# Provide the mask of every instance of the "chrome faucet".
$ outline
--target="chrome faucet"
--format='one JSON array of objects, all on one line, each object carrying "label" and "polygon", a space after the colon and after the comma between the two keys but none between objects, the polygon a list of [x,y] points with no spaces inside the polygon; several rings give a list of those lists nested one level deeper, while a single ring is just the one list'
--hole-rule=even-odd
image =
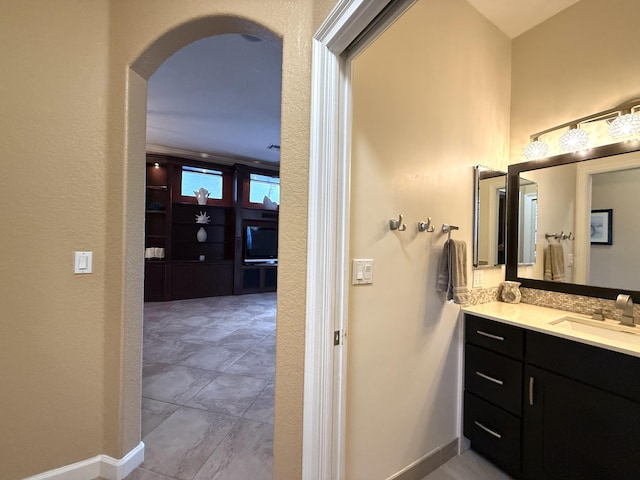
[{"label": "chrome faucet", "polygon": [[633,312],[633,302],[630,295],[622,294],[618,294],[616,301],[616,308],[622,310],[622,314],[620,324],[632,327],[635,327],[635,324]]}]

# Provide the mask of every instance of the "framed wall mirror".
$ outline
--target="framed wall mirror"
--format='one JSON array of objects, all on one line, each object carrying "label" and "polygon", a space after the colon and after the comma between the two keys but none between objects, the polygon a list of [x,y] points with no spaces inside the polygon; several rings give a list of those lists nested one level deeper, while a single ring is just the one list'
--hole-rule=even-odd
[{"label": "framed wall mirror", "polygon": [[505,264],[506,260],[506,172],[492,169],[478,164],[474,169],[474,200],[473,233],[473,266],[477,268],[488,267],[493,267]]},{"label": "framed wall mirror", "polygon": [[[622,293],[630,294],[635,302],[640,303],[640,253],[637,248],[640,231],[640,215],[637,211],[640,200],[640,144],[636,142],[624,142],[593,148],[586,152],[559,155],[509,166],[507,178],[507,248],[506,279],[520,282],[525,287],[611,299]],[[601,229],[610,229],[611,243],[600,241],[605,234]],[[610,212],[612,218],[603,218],[602,211]],[[612,220],[604,226],[603,220]]]}]

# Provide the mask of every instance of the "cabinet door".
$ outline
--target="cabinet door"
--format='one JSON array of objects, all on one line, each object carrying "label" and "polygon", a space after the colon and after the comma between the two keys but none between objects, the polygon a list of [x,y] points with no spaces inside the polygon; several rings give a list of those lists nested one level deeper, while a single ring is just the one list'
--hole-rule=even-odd
[{"label": "cabinet door", "polygon": [[160,301],[165,300],[165,283],[166,279],[165,274],[165,262],[159,262],[155,263],[151,261],[145,261],[144,294],[144,301]]},{"label": "cabinet door", "polygon": [[640,478],[640,457],[637,453],[637,444],[640,437],[640,404],[569,379],[531,366],[525,366],[525,404],[523,410],[523,429],[524,435],[523,466],[525,477],[532,480],[552,479],[557,480],[577,479],[584,480],[628,480]]}]

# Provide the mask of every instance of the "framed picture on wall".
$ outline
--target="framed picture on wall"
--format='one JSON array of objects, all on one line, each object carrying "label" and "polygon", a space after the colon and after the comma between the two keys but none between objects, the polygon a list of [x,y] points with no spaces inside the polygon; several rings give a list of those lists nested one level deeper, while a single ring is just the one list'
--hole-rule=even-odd
[{"label": "framed picture on wall", "polygon": [[590,240],[592,245],[612,245],[612,209],[600,209],[591,211],[590,230]]}]

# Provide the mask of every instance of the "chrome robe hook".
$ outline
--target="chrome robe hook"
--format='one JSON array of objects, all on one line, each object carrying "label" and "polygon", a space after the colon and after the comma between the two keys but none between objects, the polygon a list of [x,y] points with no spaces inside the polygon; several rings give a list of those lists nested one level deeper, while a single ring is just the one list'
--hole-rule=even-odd
[{"label": "chrome robe hook", "polygon": [[390,229],[393,230],[404,231],[407,229],[407,225],[403,223],[403,215],[399,213],[399,217],[398,220],[392,219],[389,221]]},{"label": "chrome robe hook", "polygon": [[431,225],[432,218],[428,217],[427,223],[423,222],[418,222],[418,231],[421,232],[425,232],[431,233],[435,231],[435,226]]}]

